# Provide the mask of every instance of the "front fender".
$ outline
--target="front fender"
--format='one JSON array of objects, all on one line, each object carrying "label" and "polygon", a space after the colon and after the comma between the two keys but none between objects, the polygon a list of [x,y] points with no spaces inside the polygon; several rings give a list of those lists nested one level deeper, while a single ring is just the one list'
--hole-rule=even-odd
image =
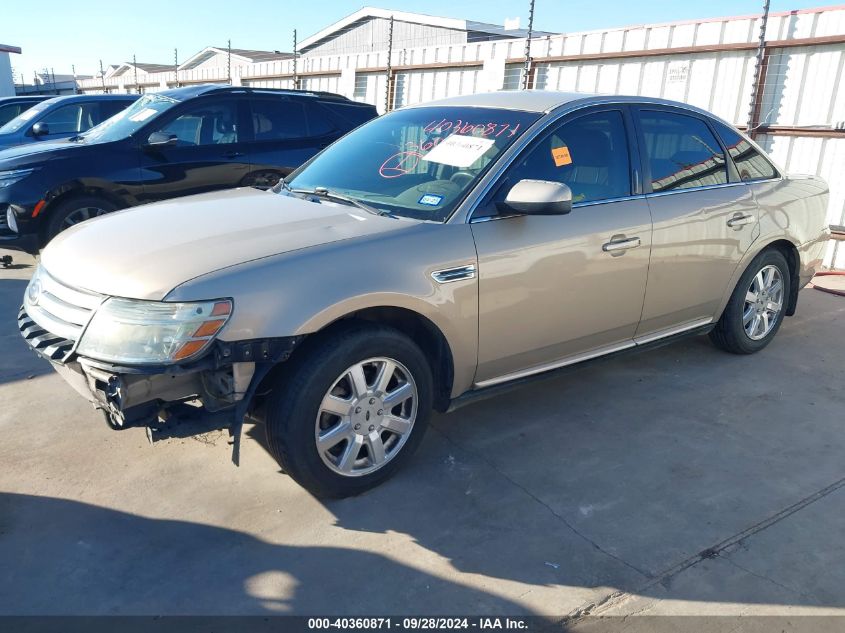
[{"label": "front fender", "polygon": [[331,243],[270,257],[211,273],[182,284],[168,294],[165,300],[172,301],[228,296],[234,298],[234,312],[220,339],[226,341],[311,334],[348,315],[367,308],[386,307],[404,308],[422,315],[440,329],[450,347],[455,367],[453,393],[460,393],[472,384],[477,361],[478,311],[478,286],[476,278],[450,283],[437,283],[430,274],[440,269],[477,263],[474,242],[468,225],[423,223],[406,230]]}]

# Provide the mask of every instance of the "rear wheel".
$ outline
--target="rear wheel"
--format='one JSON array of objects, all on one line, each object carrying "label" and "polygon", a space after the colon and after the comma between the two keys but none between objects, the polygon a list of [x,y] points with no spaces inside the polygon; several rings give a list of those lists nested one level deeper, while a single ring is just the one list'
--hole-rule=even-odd
[{"label": "rear wheel", "polygon": [[763,252],[754,259],[739,281],[722,316],[710,335],[711,340],[719,347],[732,353],[741,354],[750,354],[758,351],[767,345],[773,339],[782,323],[785,313],[787,294],[791,281],[789,267],[783,255],[777,250],[768,250]]},{"label": "rear wheel", "polygon": [[72,198],[60,203],[53,211],[47,229],[47,237],[48,241],[64,230],[86,220],[115,211],[117,207],[105,199],[92,196]]},{"label": "rear wheel", "polygon": [[366,324],[352,324],[302,350],[280,378],[269,400],[266,415],[268,445],[285,472],[318,497],[344,497],[358,494],[376,486],[394,474],[418,447],[427,426],[432,404],[432,376],[424,354],[411,339],[394,329]]}]

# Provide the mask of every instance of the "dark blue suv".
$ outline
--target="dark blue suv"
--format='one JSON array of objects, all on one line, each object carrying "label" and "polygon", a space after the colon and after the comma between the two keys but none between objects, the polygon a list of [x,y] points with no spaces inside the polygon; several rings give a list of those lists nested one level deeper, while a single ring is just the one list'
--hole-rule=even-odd
[{"label": "dark blue suv", "polygon": [[23,111],[0,127],[0,149],[41,141],[54,140],[71,137],[86,131],[121,111],[138,99],[139,95],[71,95],[56,97],[44,100]]},{"label": "dark blue suv", "polygon": [[177,88],[144,95],[123,112],[91,130],[62,141],[29,144],[0,151],[0,247],[35,252],[59,232],[88,218],[149,202],[240,186],[270,187],[344,134],[378,115],[373,105],[356,102],[332,93],[205,85]]}]

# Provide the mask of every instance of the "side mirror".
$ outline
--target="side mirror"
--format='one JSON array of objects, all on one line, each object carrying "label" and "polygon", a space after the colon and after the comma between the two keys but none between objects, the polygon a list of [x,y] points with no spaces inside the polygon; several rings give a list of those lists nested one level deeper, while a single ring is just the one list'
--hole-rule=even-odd
[{"label": "side mirror", "polygon": [[36,137],[47,135],[49,135],[49,127],[47,123],[42,122],[38,122],[33,125],[31,129],[32,135]]},{"label": "side mirror", "polygon": [[178,141],[177,136],[173,134],[166,134],[162,132],[154,132],[148,137],[146,145],[148,147],[157,147],[155,148],[175,146]]},{"label": "side mirror", "polygon": [[524,179],[518,182],[510,189],[505,200],[505,205],[514,211],[529,215],[560,215],[569,213],[572,208],[572,193],[569,187],[562,183],[551,181]]}]

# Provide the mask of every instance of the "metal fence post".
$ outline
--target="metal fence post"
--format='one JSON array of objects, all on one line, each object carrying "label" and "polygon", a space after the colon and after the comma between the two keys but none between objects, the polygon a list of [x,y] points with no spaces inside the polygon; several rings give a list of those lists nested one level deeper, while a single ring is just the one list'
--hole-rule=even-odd
[{"label": "metal fence post", "polygon": [[759,37],[755,63],[752,92],[747,123],[746,132],[753,138],[760,123],[763,96],[768,64],[768,58],[765,39],[769,10],[770,0],[764,0],[763,11],[759,32]]},{"label": "metal fence post", "polygon": [[528,31],[526,40],[525,53],[525,58],[522,82],[522,89],[528,89],[530,86],[530,75],[532,71],[531,56],[531,42],[533,30],[533,22],[534,16],[535,0],[530,0],[529,11]]},{"label": "metal fence post", "polygon": [[227,42],[227,81],[230,86],[232,84],[231,73],[231,41],[230,38]]},{"label": "metal fence post", "polygon": [[392,77],[392,50],[393,46],[394,18],[392,14],[389,21],[388,40],[387,58],[386,67],[386,84],[385,107],[385,113],[390,112],[392,104],[392,94],[391,96],[393,82]]},{"label": "metal fence post", "polygon": [[298,54],[297,49],[298,45],[297,38],[297,31],[295,28],[293,31],[293,89],[299,89],[298,66]]}]

